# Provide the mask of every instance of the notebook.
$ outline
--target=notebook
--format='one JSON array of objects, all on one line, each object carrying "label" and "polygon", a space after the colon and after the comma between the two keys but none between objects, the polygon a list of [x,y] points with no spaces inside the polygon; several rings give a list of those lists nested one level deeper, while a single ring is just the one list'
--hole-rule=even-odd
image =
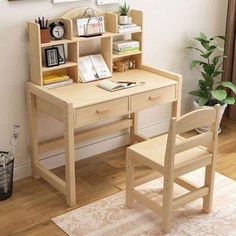
[{"label": "notebook", "polygon": [[104,80],[100,82],[97,86],[101,88],[111,92],[124,89],[131,88],[137,86],[136,83],[130,83],[132,84],[126,83],[118,82],[106,80]]}]

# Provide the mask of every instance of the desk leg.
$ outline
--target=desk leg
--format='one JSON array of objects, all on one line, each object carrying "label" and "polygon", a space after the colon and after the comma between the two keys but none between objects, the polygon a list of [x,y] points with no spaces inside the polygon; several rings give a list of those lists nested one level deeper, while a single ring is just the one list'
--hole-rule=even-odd
[{"label": "desk leg", "polygon": [[65,146],[65,162],[66,182],[66,194],[67,204],[71,207],[76,205],[76,195],[75,172],[74,141],[74,123],[73,108],[72,104],[67,104],[65,110],[64,130]]},{"label": "desk leg", "polygon": [[136,113],[132,113],[130,116],[130,117],[133,121],[133,124],[131,128],[130,129],[130,145],[134,144],[136,141],[136,135],[138,132],[138,112],[134,112]]},{"label": "desk leg", "polygon": [[36,97],[34,94],[30,93],[29,89],[27,89],[27,97],[28,113],[30,130],[31,142],[31,151],[32,161],[31,159],[32,165],[32,175],[35,179],[39,179],[40,177],[40,176],[36,174],[36,166],[39,162],[39,150],[38,145],[39,147],[38,134],[37,113],[36,101]]}]

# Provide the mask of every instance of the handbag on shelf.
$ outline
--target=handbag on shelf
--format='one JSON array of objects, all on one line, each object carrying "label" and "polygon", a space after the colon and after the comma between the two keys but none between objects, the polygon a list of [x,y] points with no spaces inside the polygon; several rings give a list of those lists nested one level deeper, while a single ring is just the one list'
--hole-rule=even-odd
[{"label": "handbag on shelf", "polygon": [[102,35],[105,31],[104,18],[103,16],[97,16],[97,15],[94,9],[90,8],[87,8],[84,12],[82,18],[77,19],[77,24],[78,36],[83,37],[89,37],[98,36]]}]

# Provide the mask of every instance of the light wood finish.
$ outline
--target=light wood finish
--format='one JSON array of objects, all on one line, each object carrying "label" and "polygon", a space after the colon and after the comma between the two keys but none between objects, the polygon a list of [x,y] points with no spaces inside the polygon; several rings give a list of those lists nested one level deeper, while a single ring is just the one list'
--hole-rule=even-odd
[{"label": "light wood finish", "polygon": [[[30,177],[14,182],[13,195],[9,200],[0,202],[0,209],[5,213],[0,215],[0,231],[3,236],[9,235],[16,236],[33,236],[50,235],[67,236],[61,229],[51,222],[50,218],[63,214],[71,210],[65,203],[64,196],[59,191],[48,184],[43,180],[37,180]],[[125,147],[117,149],[76,162],[77,203],[76,208],[80,207],[118,192],[125,190]],[[236,181],[236,161],[235,157],[236,149],[235,145],[236,139],[236,122],[224,120],[221,126],[222,131],[219,137],[218,154],[216,164],[216,170]],[[143,166],[136,167],[136,184],[142,184],[144,179],[147,181],[160,176],[157,172]],[[59,167],[52,172],[64,180],[64,167]],[[191,137],[196,132],[190,132],[185,137]]]},{"label": "light wood finish", "polygon": [[[29,27],[31,62],[31,82],[28,83],[28,105],[32,145],[32,163],[33,175],[36,177],[40,176],[58,189],[66,196],[66,200],[69,206],[74,206],[76,202],[74,151],[75,144],[85,140],[129,128],[130,132],[130,143],[139,142],[147,139],[138,133],[138,111],[163,103],[172,103],[173,109],[182,97],[176,95],[181,93],[181,76],[162,70],[149,67],[142,67],[142,51],[135,55],[130,55],[131,58],[135,59],[137,69],[130,70],[125,73],[113,73],[112,80],[117,81],[125,81],[136,82],[137,86],[129,89],[113,92],[109,92],[97,87],[98,81],[85,84],[79,82],[79,67],[78,63],[80,55],[80,43],[96,40],[100,41],[100,51],[112,73],[113,59],[112,50],[113,38],[119,35],[118,30],[118,17],[116,13],[107,13],[98,10],[98,14],[104,16],[106,20],[106,32],[100,36],[87,38],[74,35],[76,32],[74,25],[76,19],[83,14],[85,8],[80,8],[69,11],[61,17],[50,19],[50,22],[55,21],[62,21],[65,25],[65,29],[66,33],[64,39],[55,41],[45,44],[40,44],[40,31],[39,26],[32,21],[28,23]],[[59,121],[64,125],[64,137],[58,137],[51,140],[43,141],[39,143],[36,124],[37,118],[37,108]],[[61,180],[56,177],[44,166],[39,166],[40,162],[40,154],[50,152],[54,147],[66,152],[65,153],[65,191]],[[51,46],[62,43],[67,47],[68,57],[65,64],[49,68],[44,66],[42,60],[42,55],[46,46]],[[71,85],[48,90],[43,87],[43,76],[54,74],[56,72],[67,74],[75,82]],[[134,23],[143,26],[143,15],[142,11],[130,10]],[[139,41],[142,49],[143,36],[142,31],[131,33],[131,38]],[[127,117],[119,122],[111,122],[101,126],[100,122],[116,120],[122,116]],[[75,128],[83,128],[83,131],[74,134]],[[177,113],[180,114],[180,106],[177,106]],[[96,128],[91,129],[90,125]],[[145,94],[145,100],[142,99]],[[62,150],[63,146],[66,150]]]},{"label": "light wood finish", "polygon": [[75,112],[76,121],[75,122],[75,127],[80,127],[88,125],[92,123],[93,123],[116,116],[127,114],[129,110],[128,103],[128,97],[124,98],[123,98],[103,103],[100,103],[100,104],[87,107],[78,109]]},{"label": "light wood finish", "polygon": [[[114,92],[109,92],[105,90],[101,89],[97,87],[98,81],[88,83],[84,84],[80,83],[58,88],[52,89],[48,91],[54,96],[64,100],[73,102],[73,107],[76,109],[93,105],[125,97],[129,97],[133,95],[137,94],[167,87],[171,87],[177,85],[177,81],[173,80],[168,76],[162,76],[157,73],[153,73],[145,70],[136,70],[131,70],[124,73],[124,72],[113,73],[112,80],[117,81],[124,81],[137,82],[138,86],[128,89],[121,90]],[[140,82],[145,82],[145,85],[140,86]]]},{"label": "light wood finish", "polygon": [[[75,144],[78,144],[83,141],[90,140],[88,139],[99,137],[99,136],[111,134],[117,131],[118,131],[132,127],[132,123],[133,123],[132,119],[125,119],[123,120],[100,126],[96,128],[92,128],[85,131],[82,131],[75,134]],[[49,152],[51,150],[60,149],[64,144],[64,139],[63,137],[59,137],[57,138],[56,138],[39,143],[39,153],[42,154]]]},{"label": "light wood finish", "polygon": [[[216,105],[215,108],[208,108],[197,110],[178,118],[172,118],[170,123],[168,135],[164,135],[133,145],[127,149],[127,157],[132,168],[132,173],[130,167],[127,170],[127,184],[134,178],[133,161],[146,165],[162,174],[164,177],[163,190],[163,203],[161,208],[149,199],[146,197],[136,193],[134,189],[134,184],[130,185],[126,194],[128,205],[132,206],[134,199],[162,216],[162,227],[165,232],[171,232],[171,223],[172,211],[182,205],[199,198],[203,197],[203,211],[210,212],[212,208],[212,202],[214,179],[217,144],[220,112],[220,105]],[[202,167],[206,167],[205,182],[204,186],[199,188],[178,177],[198,169]],[[179,137],[178,134],[200,127],[206,124],[211,124],[211,130],[207,133],[184,139],[183,137]],[[178,183],[183,187],[191,191],[175,199],[173,197],[174,182]]]},{"label": "light wood finish", "polygon": [[176,97],[175,90],[175,86],[171,86],[171,87],[164,88],[156,90],[135,95],[131,97],[131,110],[137,111],[138,110],[142,110],[158,104],[166,103],[166,101],[172,102],[175,101]]}]

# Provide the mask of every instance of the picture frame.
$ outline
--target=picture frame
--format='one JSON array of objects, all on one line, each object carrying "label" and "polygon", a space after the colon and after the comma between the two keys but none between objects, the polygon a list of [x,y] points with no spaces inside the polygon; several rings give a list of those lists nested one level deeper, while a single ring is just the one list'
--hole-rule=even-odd
[{"label": "picture frame", "polygon": [[47,67],[51,67],[58,66],[59,64],[58,48],[47,48],[46,50],[45,48],[45,53],[46,65]]},{"label": "picture frame", "polygon": [[58,44],[60,45],[55,45],[51,48],[57,48],[58,50],[59,65],[64,64],[66,63],[65,52],[64,44]]}]

